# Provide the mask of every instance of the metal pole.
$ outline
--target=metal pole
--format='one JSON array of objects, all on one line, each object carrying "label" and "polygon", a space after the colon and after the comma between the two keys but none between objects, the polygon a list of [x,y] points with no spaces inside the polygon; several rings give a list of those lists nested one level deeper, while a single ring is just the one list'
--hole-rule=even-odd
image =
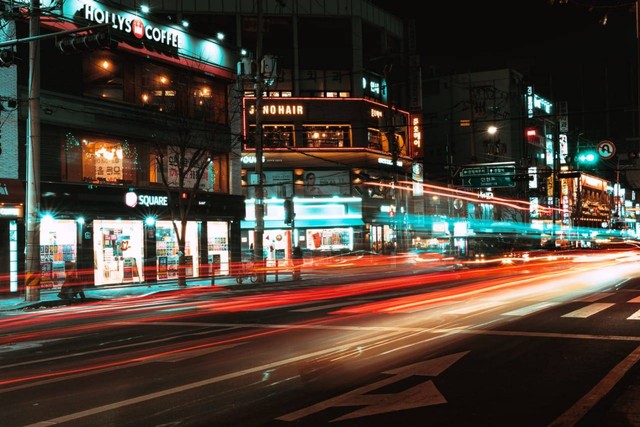
[{"label": "metal pole", "polygon": [[262,72],[262,55],[263,33],[262,28],[263,24],[262,5],[262,0],[257,0],[257,42],[255,59],[256,63],[255,87],[256,97],[256,102],[255,115],[256,125],[254,137],[256,154],[256,163],[255,172],[258,178],[258,182],[255,191],[255,211],[256,221],[254,251],[254,258],[258,267],[258,282],[264,282],[266,279],[263,245],[264,227],[264,215],[265,211],[264,200],[263,163],[263,117],[262,110],[264,86]]},{"label": "metal pole", "polygon": [[40,106],[40,76],[39,72],[40,60],[39,50],[40,42],[37,37],[40,30],[40,21],[39,17],[40,5],[40,0],[31,0],[31,16],[29,25],[31,41],[29,43],[29,80],[27,140],[27,167],[26,216],[25,277],[25,301],[38,301],[40,297],[40,286],[41,282],[40,269],[40,230],[39,226],[40,176],[40,120],[39,116]]},{"label": "metal pole", "polygon": [[[636,125],[636,129],[637,137],[640,138],[640,1],[636,1],[635,5],[636,17],[636,31],[637,65],[637,106],[638,122]],[[638,146],[638,142],[636,142],[636,149]]]}]

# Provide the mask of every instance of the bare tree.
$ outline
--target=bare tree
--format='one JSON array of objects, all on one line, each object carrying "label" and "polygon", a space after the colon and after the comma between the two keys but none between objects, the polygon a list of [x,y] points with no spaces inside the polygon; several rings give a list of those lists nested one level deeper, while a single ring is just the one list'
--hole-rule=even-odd
[{"label": "bare tree", "polygon": [[239,139],[232,137],[230,130],[226,123],[228,104],[226,94],[223,100],[214,98],[215,93],[194,88],[190,80],[186,81],[182,104],[170,98],[171,105],[155,105],[160,110],[154,118],[151,151],[151,156],[155,163],[155,170],[161,181],[168,197],[170,214],[178,245],[178,286],[186,286],[185,256],[187,225],[191,210],[197,202],[197,193],[216,191],[216,176],[220,177],[220,171],[216,170],[217,166],[224,163],[215,160],[232,154],[232,142]]}]

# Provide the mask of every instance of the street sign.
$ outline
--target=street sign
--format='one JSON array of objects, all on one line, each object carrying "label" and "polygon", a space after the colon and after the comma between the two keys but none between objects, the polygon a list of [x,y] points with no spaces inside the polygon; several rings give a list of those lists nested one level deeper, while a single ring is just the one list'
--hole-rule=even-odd
[{"label": "street sign", "polygon": [[608,159],[612,158],[615,154],[616,150],[615,144],[611,141],[607,140],[603,140],[598,144],[597,149],[598,154],[604,159]]},{"label": "street sign", "polygon": [[462,178],[462,185],[465,187],[481,188],[494,187],[515,187],[515,181],[513,180],[513,176],[472,176]]},{"label": "street sign", "polygon": [[469,177],[497,176],[511,176],[515,175],[515,165],[483,165],[481,166],[477,166],[463,167],[460,172],[460,177],[464,178]]}]

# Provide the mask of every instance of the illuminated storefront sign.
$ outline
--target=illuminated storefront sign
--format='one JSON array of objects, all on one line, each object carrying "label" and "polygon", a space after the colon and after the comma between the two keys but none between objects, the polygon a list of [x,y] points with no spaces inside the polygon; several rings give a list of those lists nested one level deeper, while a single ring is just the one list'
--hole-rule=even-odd
[{"label": "illuminated storefront sign", "polygon": [[22,217],[22,206],[16,206],[14,207],[0,207],[0,217]]},{"label": "illuminated storefront sign", "polygon": [[422,131],[422,114],[411,114],[411,138],[413,150],[413,156],[418,157],[423,157]]},{"label": "illuminated storefront sign", "polygon": [[584,174],[582,174],[581,177],[581,185],[601,190],[602,191],[606,190],[607,184],[604,180]]},{"label": "illuminated storefront sign", "polygon": [[[304,115],[304,105],[283,105],[271,104],[269,105],[264,105],[262,108],[262,113],[265,115]],[[255,115],[255,106],[251,105],[248,110],[250,115]]]},{"label": "illuminated storefront sign", "polygon": [[[73,6],[74,10],[70,16],[75,16],[79,15],[90,22],[98,24],[110,23],[113,29],[132,35],[137,39],[145,39],[174,48],[182,48],[185,44],[182,33],[174,29],[168,28],[160,28],[149,24],[145,24],[141,18],[131,14],[118,11],[111,11],[96,2],[90,1],[75,1]],[[64,9],[65,11],[71,7],[65,5]]]},{"label": "illuminated storefront sign", "polygon": [[125,196],[125,204],[130,207],[136,207],[137,205],[148,206],[168,206],[168,196],[163,196],[138,194],[134,192],[128,192]]},{"label": "illuminated storefront sign", "polygon": [[[213,40],[194,37],[176,25],[165,25],[151,21],[135,13],[109,7],[96,1],[88,0],[65,0],[61,6],[61,21],[78,20],[74,25],[101,24],[110,24],[113,35],[116,39],[120,33],[122,38],[127,38],[132,41],[132,45],[137,48],[141,42],[150,50],[176,55],[179,53],[182,57],[197,58],[198,63],[206,63],[229,70],[235,69],[237,57]],[[52,10],[52,14],[60,13],[56,10]]]},{"label": "illuminated storefront sign", "polygon": [[370,111],[370,113],[371,117],[376,118],[382,118],[383,116],[383,112],[380,110],[379,110],[372,108]]},{"label": "illuminated storefront sign", "polygon": [[[386,165],[393,166],[394,164],[392,159],[382,158],[378,158],[378,163]],[[397,166],[401,167],[403,164],[403,162],[399,160],[397,160],[396,163]]]},{"label": "illuminated storefront sign", "polygon": [[529,118],[533,118],[534,114],[533,99],[533,86],[528,86],[526,90],[526,97],[527,113],[527,117]]}]

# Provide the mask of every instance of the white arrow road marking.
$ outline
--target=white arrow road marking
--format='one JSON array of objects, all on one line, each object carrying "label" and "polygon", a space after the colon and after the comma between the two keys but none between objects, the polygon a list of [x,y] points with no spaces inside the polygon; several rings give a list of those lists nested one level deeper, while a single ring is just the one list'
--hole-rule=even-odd
[{"label": "white arrow road marking", "polygon": [[351,419],[364,416],[440,404],[447,402],[443,395],[439,392],[431,380],[400,393],[394,394],[365,394],[380,388],[400,381],[415,375],[422,376],[437,376],[467,354],[468,351],[454,354],[410,365],[384,372],[392,376],[383,380],[361,387],[339,396],[282,416],[276,419],[284,421],[294,421],[331,407],[357,406],[364,405],[365,407],[345,415],[332,421]]}]

